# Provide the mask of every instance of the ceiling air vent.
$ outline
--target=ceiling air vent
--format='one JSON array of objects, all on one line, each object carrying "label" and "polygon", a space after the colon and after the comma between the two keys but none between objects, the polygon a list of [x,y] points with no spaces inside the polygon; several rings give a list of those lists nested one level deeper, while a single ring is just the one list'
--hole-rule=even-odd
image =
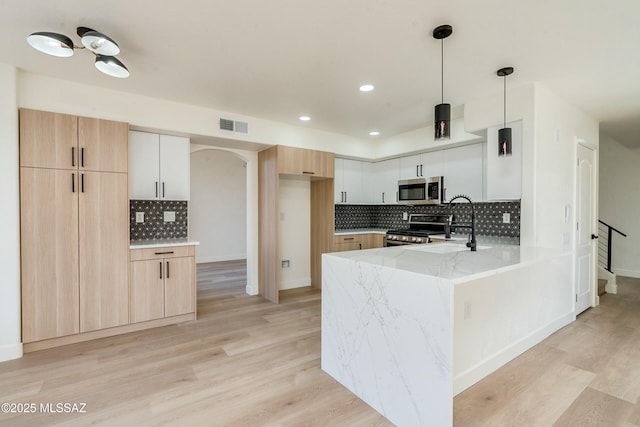
[{"label": "ceiling air vent", "polygon": [[219,125],[220,130],[224,130],[234,132],[248,134],[248,123],[246,122],[235,121],[230,119],[220,118]]}]

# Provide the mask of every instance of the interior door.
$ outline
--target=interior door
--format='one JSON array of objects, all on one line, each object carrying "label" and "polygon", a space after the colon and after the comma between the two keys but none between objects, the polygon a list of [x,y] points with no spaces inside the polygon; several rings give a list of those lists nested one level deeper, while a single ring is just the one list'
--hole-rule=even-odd
[{"label": "interior door", "polygon": [[595,151],[578,143],[577,153],[578,157],[577,166],[576,192],[577,196],[576,215],[577,219],[576,230],[576,302],[575,311],[576,315],[593,305],[596,286],[595,265],[595,245],[594,240],[597,230],[595,223]]}]

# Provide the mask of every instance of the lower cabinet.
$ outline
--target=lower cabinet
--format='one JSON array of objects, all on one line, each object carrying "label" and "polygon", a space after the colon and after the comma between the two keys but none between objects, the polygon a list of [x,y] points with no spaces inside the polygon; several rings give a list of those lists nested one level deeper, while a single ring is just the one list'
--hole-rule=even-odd
[{"label": "lower cabinet", "polygon": [[384,234],[374,233],[364,233],[362,234],[348,234],[336,235],[334,238],[334,247],[333,251],[336,252],[356,250],[376,248],[382,248],[384,245]]},{"label": "lower cabinet", "polygon": [[195,284],[195,253],[194,246],[179,246],[181,247],[132,249],[130,253],[130,308],[130,317],[132,323],[140,322],[181,315],[195,312],[196,289]]}]

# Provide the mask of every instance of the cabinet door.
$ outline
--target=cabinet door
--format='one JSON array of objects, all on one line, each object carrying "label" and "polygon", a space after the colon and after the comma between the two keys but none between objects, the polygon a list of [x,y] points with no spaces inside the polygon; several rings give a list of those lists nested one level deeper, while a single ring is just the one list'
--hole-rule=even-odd
[{"label": "cabinet door", "polygon": [[338,158],[334,158],[334,185],[335,203],[337,204],[344,203],[344,159]]},{"label": "cabinet door", "polygon": [[458,194],[463,194],[468,196],[474,201],[479,201],[483,200],[483,191],[484,187],[483,172],[483,144],[473,144],[471,145],[444,150],[443,155],[443,170],[446,202]]},{"label": "cabinet door", "polygon": [[22,330],[23,342],[30,342],[72,334],[79,332],[78,238],[78,198],[77,173],[72,171],[48,169],[20,168],[21,228],[22,316]]},{"label": "cabinet door", "polygon": [[362,248],[362,243],[360,242],[348,242],[344,243],[339,243],[334,245],[334,252],[348,251],[357,250],[361,250]]},{"label": "cabinet door", "polygon": [[195,257],[184,257],[182,258],[169,258],[164,260],[165,266],[165,316],[168,317],[195,312]]},{"label": "cabinet door", "polygon": [[397,203],[398,182],[400,178],[400,159],[391,159],[384,161],[378,162],[374,164],[374,178],[372,182],[376,192],[375,203],[393,204]]},{"label": "cabinet door", "polygon": [[349,204],[358,203],[364,203],[365,199],[363,191],[362,180],[362,162],[354,160],[343,159],[343,190],[345,193],[345,202]]},{"label": "cabinet door", "polygon": [[129,318],[129,226],[127,186],[127,175],[119,173],[91,172],[81,172],[81,191],[79,199],[79,248],[80,270],[80,331],[84,332],[128,324]]},{"label": "cabinet door", "polygon": [[420,161],[422,173],[425,178],[434,177],[443,175],[443,150],[439,150],[437,151],[422,153],[420,156]]},{"label": "cabinet door", "polygon": [[157,319],[164,317],[164,265],[163,260],[147,260],[145,261],[135,261],[130,263],[130,281],[131,291],[130,295],[131,319],[131,323],[139,322]]},{"label": "cabinet door", "polygon": [[334,157],[332,153],[286,146],[278,146],[277,150],[278,154],[278,171],[280,174],[293,175],[308,175],[313,177],[330,178],[334,177]]},{"label": "cabinet door", "polygon": [[179,137],[167,135],[160,135],[160,194],[162,199],[171,200],[189,200],[190,196],[190,142],[189,138]]},{"label": "cabinet door", "polygon": [[420,173],[420,168],[421,162],[420,155],[413,155],[400,158],[400,180],[412,179],[417,178],[422,176]]},{"label": "cabinet door", "polygon": [[26,109],[20,109],[20,166],[62,169],[77,169],[78,151],[77,153],[78,139],[77,116]]},{"label": "cabinet door", "polygon": [[128,173],[128,124],[126,123],[83,117],[78,117],[78,144],[80,151],[80,168],[89,171],[117,172]]},{"label": "cabinet door", "polygon": [[159,178],[160,172],[160,135],[152,133],[135,131],[129,131],[129,172],[128,176],[129,184],[129,198],[132,200],[155,200],[159,198],[160,184]]}]

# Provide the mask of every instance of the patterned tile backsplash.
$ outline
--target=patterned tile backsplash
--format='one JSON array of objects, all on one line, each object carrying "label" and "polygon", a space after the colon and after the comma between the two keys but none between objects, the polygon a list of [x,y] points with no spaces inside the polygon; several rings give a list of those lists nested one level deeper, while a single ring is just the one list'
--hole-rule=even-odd
[{"label": "patterned tile backsplash", "polygon": [[[403,212],[410,214],[416,213],[435,214],[447,214],[448,205],[350,205],[336,204],[335,209],[335,229],[340,230],[364,228],[397,229],[408,228],[408,222],[402,219]],[[475,202],[477,235],[513,237],[520,237],[520,201],[510,201],[508,202]],[[467,203],[454,203],[451,209],[451,213],[456,216],[456,221],[463,222],[469,222],[471,217],[471,206]],[[510,213],[510,224],[503,223],[503,213]],[[459,232],[466,234],[469,230],[459,230]]]},{"label": "patterned tile backsplash", "polygon": [[[138,240],[163,239],[184,238],[188,237],[188,201],[142,200],[130,200],[130,239],[133,241]],[[175,222],[164,222],[164,211],[175,212]],[[136,223],[136,212],[144,212],[144,223]]]}]

